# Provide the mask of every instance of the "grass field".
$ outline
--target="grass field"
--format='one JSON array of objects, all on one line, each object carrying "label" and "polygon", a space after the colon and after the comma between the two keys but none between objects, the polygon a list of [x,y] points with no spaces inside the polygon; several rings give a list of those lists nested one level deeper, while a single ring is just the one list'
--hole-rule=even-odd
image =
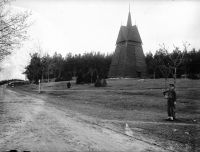
[{"label": "grass field", "polygon": [[[146,79],[143,81],[138,81],[138,79],[110,79],[107,80],[108,86],[96,88],[93,84],[76,85],[75,82],[71,82],[72,86],[69,90],[67,87],[67,82],[52,82],[43,84],[43,90],[41,94],[38,94],[38,85],[28,85],[15,87],[14,90],[22,91],[34,95],[47,101],[55,105],[76,111],[81,114],[104,120],[106,122],[116,126],[119,130],[123,130],[124,125],[127,121],[130,127],[136,132],[154,140],[163,146],[169,148],[172,146],[179,151],[200,151],[200,97],[200,80],[181,79],[177,79],[176,91],[177,93],[177,121],[173,122],[164,121],[167,116],[167,102],[162,93],[164,90],[164,79],[159,79],[155,80],[151,79]],[[169,79],[167,84],[173,83],[173,79]]]}]

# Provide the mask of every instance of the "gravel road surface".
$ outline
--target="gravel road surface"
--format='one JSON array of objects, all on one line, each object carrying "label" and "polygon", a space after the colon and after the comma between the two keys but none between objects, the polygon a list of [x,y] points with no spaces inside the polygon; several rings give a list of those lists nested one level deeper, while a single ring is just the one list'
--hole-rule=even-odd
[{"label": "gravel road surface", "polygon": [[166,150],[160,147],[146,143],[102,127],[82,121],[78,115],[74,112],[68,109],[64,110],[60,110],[59,108],[44,101],[27,95],[22,94],[6,89],[4,85],[4,87],[0,87],[0,151],[4,151],[13,149],[17,149],[19,151],[29,151],[33,152],[35,151],[52,152],[75,151],[128,151],[141,152],[150,151],[154,152],[156,151],[161,152]]}]

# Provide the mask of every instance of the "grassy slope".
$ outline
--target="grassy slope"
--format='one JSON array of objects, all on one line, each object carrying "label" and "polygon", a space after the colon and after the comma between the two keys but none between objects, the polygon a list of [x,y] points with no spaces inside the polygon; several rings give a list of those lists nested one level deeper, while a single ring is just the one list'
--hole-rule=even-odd
[{"label": "grassy slope", "polygon": [[[93,84],[77,85],[72,81],[72,89],[67,89],[66,82],[61,82],[44,84],[43,88],[44,92],[39,96],[46,99],[51,103],[70,109],[77,111],[82,114],[108,120],[134,121],[155,122],[162,122],[161,124],[151,123],[130,123],[131,128],[139,128],[143,129],[140,133],[156,139],[158,137],[164,141],[175,141],[186,146],[189,145],[195,150],[200,146],[200,133],[199,127],[195,126],[177,125],[179,123],[195,124],[200,122],[200,80],[178,79],[177,82],[177,86],[176,90],[178,98],[177,103],[177,112],[178,122],[171,124],[163,124],[167,115],[166,108],[166,100],[162,94],[165,80],[161,79],[156,80],[148,79],[143,82],[132,79],[123,79],[121,80],[107,80],[108,86],[104,88],[95,88]],[[33,94],[37,94],[38,86],[36,85],[17,86],[19,90],[30,92]],[[118,122],[115,124],[123,129],[124,123]],[[173,79],[169,79],[167,83],[173,83]]]}]

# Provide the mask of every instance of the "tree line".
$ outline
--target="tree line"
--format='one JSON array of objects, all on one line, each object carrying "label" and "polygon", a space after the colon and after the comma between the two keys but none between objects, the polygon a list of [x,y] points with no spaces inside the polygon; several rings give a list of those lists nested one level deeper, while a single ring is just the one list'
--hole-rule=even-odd
[{"label": "tree line", "polygon": [[199,79],[200,77],[200,49],[198,50],[197,51],[194,47],[191,51],[188,51],[188,46],[191,45],[186,42],[187,43],[183,43],[184,49],[182,50],[178,47],[174,46],[174,50],[170,53],[164,44],[160,45],[160,49],[158,50],[153,54],[150,52],[145,55],[145,57],[150,78],[165,78],[166,82],[168,78],[174,78],[174,84],[176,84],[176,78],[186,77],[188,78],[195,79]]},{"label": "tree line", "polygon": [[[79,54],[71,55],[73,54],[69,53],[63,58],[62,55],[55,52],[52,56],[46,54],[42,56],[38,53],[30,54],[31,58],[30,63],[26,66],[24,74],[26,74],[29,80],[38,82],[38,80],[50,81],[52,79],[59,81],[65,80],[67,81],[72,79],[72,77],[78,77],[79,75],[80,80],[80,84],[83,78],[85,81],[94,83],[97,77],[103,78],[107,78],[108,73],[112,59],[113,53],[108,54],[104,54],[99,52],[94,52],[84,53],[83,55]],[[154,54],[152,52],[148,52],[145,56],[146,61],[149,74],[149,78],[165,78],[167,81],[167,78],[174,78],[174,81],[176,81],[176,78],[185,77],[195,79],[199,78],[200,70],[200,50],[192,49],[191,51],[187,51],[187,47],[190,45],[184,44],[184,50],[180,50],[180,48],[174,46],[174,49],[170,54],[163,44]]]},{"label": "tree line", "polygon": [[[31,58],[30,63],[25,67],[25,71],[24,74],[26,74],[28,79],[37,83],[39,79],[45,81],[49,81],[52,79],[57,79],[54,81],[60,81],[64,80],[67,81],[72,79],[72,77],[76,77],[81,74],[83,78],[87,79],[87,78],[89,74],[93,76],[98,76],[102,78],[106,78],[107,76],[112,59],[112,53],[108,54],[104,54],[99,52],[94,52],[84,53],[83,55],[79,54],[71,55],[73,54],[69,53],[64,57],[63,58],[61,54],[55,52],[52,57],[48,54],[41,56],[40,53],[36,53],[30,54]],[[93,82],[94,80],[95,79],[91,80]],[[90,80],[86,80],[84,81],[88,81]]]}]

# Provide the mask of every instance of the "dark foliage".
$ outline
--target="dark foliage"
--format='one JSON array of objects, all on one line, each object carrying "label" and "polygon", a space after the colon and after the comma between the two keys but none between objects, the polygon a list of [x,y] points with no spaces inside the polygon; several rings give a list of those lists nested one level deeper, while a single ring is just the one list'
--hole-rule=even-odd
[{"label": "dark foliage", "polygon": [[101,79],[101,80],[98,78],[97,78],[95,83],[94,86],[97,87],[106,87],[107,85],[107,83],[105,79]]},{"label": "dark foliage", "polygon": [[[192,79],[199,79],[200,77],[200,50],[198,50],[192,49],[192,50],[185,53],[185,56],[183,61],[177,69],[177,78],[186,77]],[[154,55],[150,52],[146,54],[145,58],[146,60],[147,66],[149,73],[149,77],[152,78],[162,78],[164,77],[162,73],[159,69],[158,67],[162,64],[163,61],[166,66],[168,63],[168,56],[163,56],[163,54],[158,51],[156,51],[156,52]],[[169,77],[169,78],[173,78],[173,76],[170,72]],[[176,56],[176,52],[172,52],[172,55]],[[162,59],[162,63],[160,60],[158,59]]]},{"label": "dark foliage", "polygon": [[83,84],[84,82],[83,75],[82,74],[82,70],[80,70],[78,74],[77,81],[76,79],[76,84]]},{"label": "dark foliage", "polygon": [[56,77],[55,82],[65,81],[61,78],[57,78]]},{"label": "dark foliage", "polygon": [[[71,53],[67,54],[65,58],[63,58],[61,54],[54,53],[52,57],[47,54],[46,54],[42,57],[37,53],[31,54],[31,60],[28,66],[25,69],[27,70],[23,73],[26,74],[29,80],[33,82],[38,82],[39,78],[40,79],[46,82],[50,80],[51,79],[56,78],[56,81],[68,81],[72,80],[72,77],[78,77],[77,80],[77,84],[86,83],[95,83],[98,75],[100,79],[105,78],[107,78],[107,76],[112,58],[112,54],[107,54],[107,55],[99,53],[93,52],[89,53],[72,55]],[[79,73],[81,70],[81,74]]]},{"label": "dark foliage", "polygon": [[94,86],[96,87],[100,87],[101,85],[101,80],[98,78],[97,78],[95,83]]},{"label": "dark foliage", "polygon": [[4,80],[0,81],[0,85],[8,84],[9,85],[15,84],[16,85],[28,84],[29,82],[30,81],[26,81],[18,79],[11,79],[9,80]]},{"label": "dark foliage", "polygon": [[84,77],[84,83],[92,83],[92,73],[88,72]]},{"label": "dark foliage", "polygon": [[98,75],[97,70],[95,68],[93,71],[92,79],[92,83],[95,83],[97,79]]},{"label": "dark foliage", "polygon": [[[72,77],[77,77],[77,84],[88,83],[95,83],[98,76],[100,80],[106,79],[110,66],[112,59],[112,54],[107,54],[107,55],[99,53],[93,52],[88,53],[71,55],[73,54],[68,53],[64,59],[61,54],[54,53],[52,57],[47,54],[42,57],[40,57],[38,53],[31,54],[31,60],[24,73],[26,74],[28,79],[33,82],[38,82],[39,78],[44,81],[49,81],[50,79],[57,78],[56,81],[68,81],[72,80]],[[177,71],[177,78],[184,76],[188,78],[195,79],[199,79],[200,69],[200,51],[193,49],[192,51],[186,52],[183,62],[178,66]],[[161,64],[160,58],[162,59],[162,63],[167,64],[169,58],[166,54],[164,57],[159,49],[155,54],[150,53],[152,52],[147,53],[145,57],[150,78],[164,78],[163,74],[159,68]],[[170,78],[174,77],[170,72],[169,77]],[[177,55],[173,51],[172,54]]]}]

